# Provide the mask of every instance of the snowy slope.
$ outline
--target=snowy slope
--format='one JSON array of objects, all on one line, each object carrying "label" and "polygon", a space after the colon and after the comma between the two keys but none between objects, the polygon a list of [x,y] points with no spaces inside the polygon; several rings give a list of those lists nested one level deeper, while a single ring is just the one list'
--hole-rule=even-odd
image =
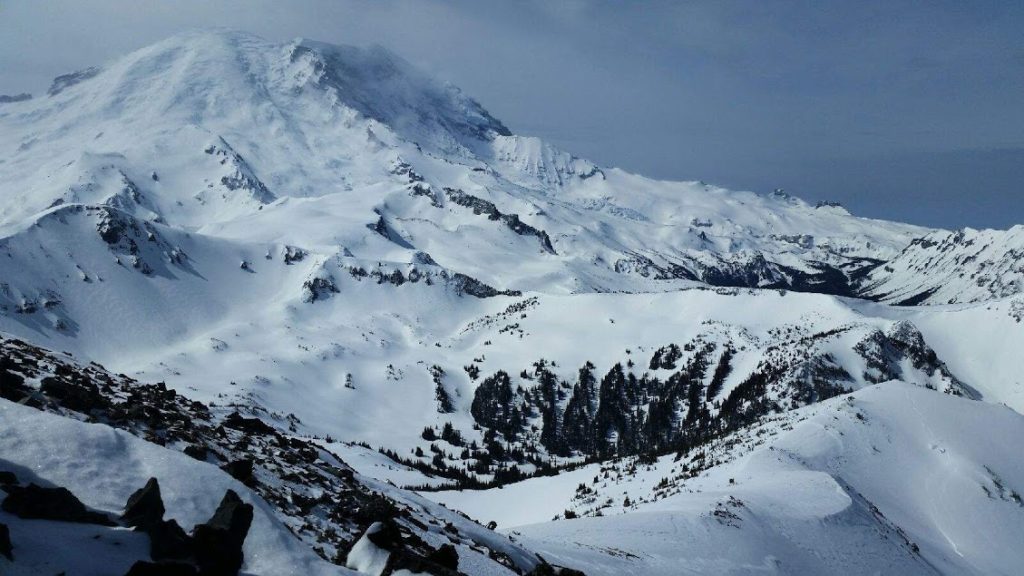
[{"label": "snowy slope", "polygon": [[[48,351],[16,339],[1,339],[0,348],[0,404],[26,407],[51,414],[44,422],[56,437],[71,436],[69,450],[83,437],[91,448],[81,450],[83,463],[71,457],[69,466],[94,474],[108,465],[117,467],[120,457],[130,458],[163,484],[180,485],[179,472],[189,474],[197,465],[202,477],[228,474],[249,488],[248,496],[273,515],[280,529],[302,549],[308,548],[327,561],[344,566],[347,551],[376,523],[386,523],[400,533],[382,554],[393,559],[393,569],[405,568],[437,574],[438,566],[428,562],[432,554],[448,546],[466,573],[504,575],[529,571],[542,562],[536,555],[486,528],[413,493],[356,473],[333,451],[334,441],[320,440],[328,449],[317,446],[317,439],[295,434],[296,417],[256,409],[249,418],[238,413],[244,406],[197,402],[160,384],[149,384],[111,373],[96,363],[82,364],[67,354]],[[57,532],[90,539],[98,532],[100,540],[130,543],[122,528],[93,527],[81,531],[60,522],[35,523],[29,533],[14,538],[20,550],[15,559],[15,568],[31,569],[36,558],[45,563],[45,544]],[[3,421],[18,442],[9,449],[16,484],[35,482],[80,491],[81,480],[56,474],[53,479],[26,472],[36,453],[20,439],[31,437],[37,417],[30,411]],[[102,574],[117,572],[118,563],[149,558],[148,541],[141,552],[135,545],[110,562],[98,558],[94,566]],[[222,483],[188,484],[189,491],[208,492],[207,498],[220,498]],[[108,447],[89,431],[129,439]],[[29,536],[39,544],[24,563]],[[146,465],[150,458],[168,462],[177,468]],[[62,450],[51,450],[54,463],[66,459]],[[16,516],[4,516],[2,524],[21,525]],[[77,434],[84,420],[96,424]],[[99,509],[118,512],[116,505],[102,505]],[[125,442],[136,448],[121,455]],[[70,549],[65,553],[70,562],[76,552]],[[0,475],[0,485],[6,486],[10,480]],[[99,547],[120,545],[103,541]],[[0,472],[7,469],[0,458]],[[271,423],[282,425],[280,432]]]},{"label": "snowy slope", "polygon": [[1006,231],[965,229],[955,232],[935,232],[915,240],[898,255],[883,266],[872,271],[865,280],[865,294],[885,301],[906,304],[929,304],[979,302],[1003,298],[1021,293],[1024,288],[1024,226],[1016,226]]},{"label": "snowy slope", "polygon": [[[880,379],[897,378],[973,396],[976,386],[992,385],[983,369],[971,381],[943,370],[944,355],[917,367],[893,343],[900,341],[901,319],[862,314],[832,296],[770,291],[693,290],[639,295],[503,296],[483,299],[459,295],[445,285],[407,282],[397,286],[334,271],[338,293],[313,302],[304,301],[303,281],[311,275],[309,257],[291,265],[259,256],[263,248],[224,254],[194,251],[183,236],[180,240],[192,271],[167,263],[167,274],[145,274],[127,264],[118,265],[87,220],[71,256],[55,253],[11,266],[27,278],[35,261],[43,272],[67,263],[61,283],[39,281],[44,290],[11,292],[9,307],[22,306],[4,324],[11,332],[30,339],[45,336],[57,349],[68,350],[144,380],[163,382],[203,401],[230,400],[298,416],[306,432],[346,440],[358,440],[404,452],[413,447],[430,448],[419,436],[424,427],[452,423],[469,438],[481,439],[469,410],[479,381],[500,371],[510,374],[514,384],[532,390],[538,382],[520,374],[542,359],[555,364],[547,369],[571,387],[581,366],[591,361],[598,380],[619,362],[639,378],[647,372],[664,381],[676,370],[649,367],[653,353],[667,345],[691,348],[680,352],[679,368],[701,353],[711,365],[704,381],[710,386],[712,370],[726,349],[733,349],[730,371],[717,394],[706,397],[709,410],[766,363],[781,370],[771,396],[786,405],[814,400],[818,372],[844,375],[833,383],[841,389],[855,389]],[[441,386],[452,399],[452,413],[440,410],[433,367],[441,368]],[[90,243],[102,245],[104,253],[93,262],[78,258],[77,251]],[[115,281],[139,286],[114,300],[108,286]],[[236,262],[247,255],[253,258],[250,271],[241,270]],[[68,222],[87,218],[88,211],[75,212]],[[86,283],[76,273],[79,267],[94,279]],[[467,365],[481,372],[476,380],[466,373]],[[566,339],[565,326],[572,326],[576,336]],[[383,296],[390,305],[384,310],[378,304]],[[41,234],[34,247],[53,235]],[[144,233],[138,243],[149,249]],[[238,298],[241,285],[247,298]]]},{"label": "snowy slope", "polygon": [[859,312],[868,316],[879,315],[897,321],[907,320],[919,329],[928,343],[947,364],[949,370],[966,382],[970,382],[986,400],[1007,405],[1024,414],[1024,358],[1018,352],[1024,344],[1024,297],[1016,296],[982,304],[938,305],[914,307],[895,307],[863,302],[856,303],[855,307]]},{"label": "snowy slope", "polygon": [[[552,478],[538,478],[502,488],[499,493],[436,493],[437,498],[478,518],[493,518],[519,541],[535,548],[547,557],[569,562],[590,574],[690,574],[762,573],[791,574],[899,573],[904,574],[1013,574],[1024,561],[1016,542],[1024,523],[1020,494],[1024,488],[1024,461],[1012,443],[992,442],[991,438],[1015,438],[1024,432],[1024,418],[1007,408],[947,396],[891,381],[768,421],[680,459],[667,456],[650,465],[627,461],[590,466]],[[575,510],[587,518],[540,523],[565,510]]]}]

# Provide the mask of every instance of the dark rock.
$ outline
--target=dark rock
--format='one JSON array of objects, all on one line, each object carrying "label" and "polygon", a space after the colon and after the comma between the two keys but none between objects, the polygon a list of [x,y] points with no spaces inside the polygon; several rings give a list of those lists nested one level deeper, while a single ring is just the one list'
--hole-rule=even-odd
[{"label": "dark rock", "polygon": [[458,295],[467,294],[479,298],[487,298],[500,295],[519,296],[522,292],[515,290],[498,290],[474,278],[458,272],[451,275],[452,287]]},{"label": "dark rock", "polygon": [[526,575],[528,576],[586,576],[583,572],[574,569],[562,567],[555,567],[550,564],[543,562],[537,566]]},{"label": "dark rock", "polygon": [[207,521],[206,525],[216,528],[227,530],[239,542],[244,541],[253,518],[253,506],[241,500],[237,493],[229,488],[211,519]]},{"label": "dark rock", "polygon": [[[408,550],[403,549],[394,551],[389,557],[381,574],[411,573],[416,574],[428,574],[432,576],[460,576],[459,572],[455,569],[443,566]],[[457,555],[455,561],[457,562]]]},{"label": "dark rock", "polygon": [[60,93],[66,89],[72,86],[97,75],[102,70],[98,67],[91,67],[86,69],[58,76],[53,80],[51,85],[47,92],[48,96],[54,96]]},{"label": "dark rock", "polygon": [[386,498],[376,493],[371,493],[353,514],[353,518],[358,522],[364,525],[367,525],[379,520],[385,520],[393,518],[398,514],[398,510],[394,503]]},{"label": "dark rock", "polygon": [[440,547],[427,555],[426,560],[441,567],[449,569],[454,571],[458,569],[459,559],[458,553],[454,546],[450,544],[444,544]]},{"label": "dark rock", "polygon": [[41,381],[40,391],[50,398],[58,401],[63,407],[80,412],[87,413],[93,410],[107,407],[107,402],[99,392],[95,385],[81,385],[65,382],[53,377],[46,377]]},{"label": "dark rock", "polygon": [[195,576],[199,574],[196,568],[189,564],[177,562],[157,562],[137,561],[129,570],[125,576]]},{"label": "dark rock", "polygon": [[242,416],[236,411],[227,416],[222,424],[226,427],[236,429],[255,434],[275,434],[275,429],[257,418],[246,418]]},{"label": "dark rock", "polygon": [[187,455],[197,460],[206,462],[209,450],[205,446],[193,444],[191,444],[185,447],[184,452]]},{"label": "dark rock", "polygon": [[12,103],[26,101],[31,99],[32,95],[29,93],[21,93],[13,95],[0,95],[0,103]]},{"label": "dark rock", "polygon": [[126,525],[147,531],[161,522],[165,511],[160,492],[160,488],[156,478],[150,478],[144,487],[134,492],[128,500],[121,518]]},{"label": "dark rock", "polygon": [[30,389],[24,385],[24,378],[20,375],[5,369],[0,369],[0,397],[16,403],[32,393]]},{"label": "dark rock", "polygon": [[234,478],[250,487],[256,482],[253,473],[254,460],[247,458],[232,461],[220,467]]},{"label": "dark rock", "polygon": [[549,235],[545,231],[537,229],[521,221],[517,214],[509,213],[502,213],[493,203],[478,197],[470,195],[459,189],[443,188],[446,194],[450,200],[459,205],[471,208],[476,215],[485,215],[491,220],[500,221],[517,235],[528,235],[536,237],[545,251],[552,254],[556,253],[551,243]]},{"label": "dark rock", "polygon": [[556,576],[555,569],[551,565],[546,562],[543,562],[539,564],[526,575],[529,576]]},{"label": "dark rock", "polygon": [[394,521],[388,520],[373,524],[366,530],[366,536],[374,545],[385,550],[394,550],[402,546],[403,541],[403,537],[397,524]]},{"label": "dark rock", "polygon": [[190,558],[193,551],[192,540],[178,524],[174,519],[159,522],[148,530],[150,538],[150,556],[155,560],[182,560]]},{"label": "dark rock", "polygon": [[237,574],[242,565],[244,557],[242,547],[253,518],[253,506],[243,502],[234,491],[228,490],[215,513],[207,523],[197,525],[193,532],[195,557],[203,574],[210,576],[233,576]]},{"label": "dark rock", "polygon": [[9,528],[4,524],[0,522],[0,554],[13,562],[13,556],[12,551],[13,547],[10,538]]},{"label": "dark rock", "polygon": [[7,512],[24,519],[41,519],[112,526],[116,524],[106,515],[88,510],[84,504],[66,488],[44,488],[33,483],[26,486],[9,486],[4,489],[9,493],[0,507]]},{"label": "dark rock", "polygon": [[331,294],[340,293],[332,277],[328,276],[326,277],[318,277],[307,279],[303,284],[303,302],[311,303],[329,298]]},{"label": "dark rock", "polygon": [[12,472],[8,471],[0,471],[0,486],[16,485],[18,482],[16,475]]}]

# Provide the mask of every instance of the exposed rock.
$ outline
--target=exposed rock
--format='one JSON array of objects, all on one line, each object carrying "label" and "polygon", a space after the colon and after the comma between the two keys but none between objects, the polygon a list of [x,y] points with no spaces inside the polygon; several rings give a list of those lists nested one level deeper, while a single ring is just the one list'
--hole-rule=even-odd
[{"label": "exposed rock", "polygon": [[16,485],[18,482],[16,475],[12,472],[8,471],[0,471],[0,486]]},{"label": "exposed rock", "polygon": [[500,295],[515,296],[520,296],[522,292],[515,290],[504,290],[500,291],[476,279],[461,273],[453,273],[451,277],[452,286],[458,295],[467,294],[480,298],[486,298]]},{"label": "exposed rock", "polygon": [[156,478],[150,478],[144,487],[134,492],[128,500],[121,518],[126,525],[147,531],[157,526],[162,520],[165,510],[162,500],[159,485]]},{"label": "exposed rock", "polygon": [[397,524],[390,520],[385,520],[369,527],[366,532],[366,537],[375,545],[380,548],[387,550],[393,550],[401,546],[403,541],[403,537]]},{"label": "exposed rock", "polygon": [[[98,364],[78,364],[68,357],[45,350],[16,339],[0,336],[0,376],[6,371],[24,381],[18,399],[43,397],[38,392],[39,381],[48,374],[72,386],[95,386],[108,404],[87,416],[133,434],[179,448],[204,461],[223,463],[248,457],[261,481],[253,487],[289,526],[302,526],[293,532],[325,560],[338,562],[373,522],[391,517],[402,526],[403,544],[410,557],[422,560],[434,549],[415,536],[430,522],[424,512],[398,503],[360,483],[348,466],[337,460],[323,458],[321,448],[307,440],[278,434],[257,434],[225,426],[223,418],[214,415],[207,406],[167,389],[165,385],[142,383],[123,375],[112,374]],[[149,530],[151,559],[177,559],[194,562],[191,537],[174,522],[166,519],[157,529]],[[62,414],[70,412],[58,399],[42,403],[28,399],[29,406]],[[450,534],[465,542],[472,534],[453,527]],[[489,555],[487,543],[478,543],[474,553]],[[527,570],[533,563],[526,560],[516,564],[519,570]],[[309,523],[303,526],[303,519],[326,519]]]},{"label": "exposed rock", "polygon": [[450,188],[444,188],[447,197],[456,204],[472,209],[475,215],[485,215],[491,220],[501,221],[507,227],[516,234],[524,236],[533,236],[537,238],[543,250],[551,254],[557,254],[547,232],[533,227],[521,221],[518,215],[513,213],[502,213],[494,203],[466,193],[462,190]]},{"label": "exposed rock", "polygon": [[192,541],[186,532],[179,526],[174,519],[159,522],[148,530],[150,538],[150,556],[155,560],[182,560],[190,558],[193,550]]},{"label": "exposed rock", "polygon": [[203,574],[210,576],[233,576],[237,574],[244,560],[242,548],[253,518],[253,506],[243,502],[234,491],[228,490],[213,516],[205,523],[197,525],[193,531],[195,557]]},{"label": "exposed rock", "polygon": [[73,410],[88,413],[93,410],[102,408],[106,406],[106,402],[94,385],[84,384],[79,385],[68,383],[52,377],[42,379],[40,390],[50,398],[59,400],[61,404]]},{"label": "exposed rock", "polygon": [[292,246],[285,246],[283,258],[285,264],[290,265],[295,262],[302,261],[307,256],[307,252],[299,248]]},{"label": "exposed rock", "polygon": [[4,369],[0,368],[0,397],[15,402],[19,402],[32,391],[24,385],[24,378],[17,374]]},{"label": "exposed rock", "polygon": [[89,68],[71,73],[58,76],[54,80],[46,93],[50,96],[55,96],[70,87],[83,81],[91,78],[97,75],[102,70],[97,67],[89,67]]},{"label": "exposed rock", "polygon": [[13,555],[12,551],[13,547],[10,538],[9,529],[6,524],[0,523],[0,554],[8,559],[13,561]]},{"label": "exposed rock", "polygon": [[329,276],[320,276],[308,279],[303,284],[303,301],[309,303],[328,298],[331,294],[340,293],[333,278]]},{"label": "exposed rock", "polygon": [[27,486],[9,486],[4,489],[9,493],[0,507],[7,512],[24,519],[40,519],[114,526],[114,522],[104,514],[88,510],[84,504],[66,488],[45,488],[31,483]]},{"label": "exposed rock", "polygon": [[199,574],[196,568],[189,564],[177,562],[157,562],[137,561],[129,570],[125,576],[195,576]]},{"label": "exposed rock", "polygon": [[555,576],[556,574],[555,568],[546,562],[542,562],[527,574],[527,576]]},{"label": "exposed rock", "polygon": [[246,418],[242,416],[236,411],[227,416],[222,424],[227,427],[255,434],[275,434],[275,429],[258,418]]},{"label": "exposed rock", "polygon": [[209,451],[205,446],[195,444],[190,444],[184,448],[183,452],[187,455],[197,460],[206,462]]},{"label": "exposed rock", "polygon": [[454,571],[458,569],[459,559],[458,553],[454,546],[450,544],[444,544],[439,548],[426,556],[426,560],[437,565]]},{"label": "exposed rock", "polygon": [[564,567],[556,567],[543,561],[527,574],[527,576],[585,576],[584,572]]},{"label": "exposed rock", "polygon": [[0,104],[7,103],[23,102],[31,99],[32,95],[29,93],[21,93],[13,95],[0,95]]},{"label": "exposed rock", "polygon": [[248,486],[255,484],[255,478],[253,473],[254,463],[253,459],[244,458],[232,461],[220,467],[237,480]]}]

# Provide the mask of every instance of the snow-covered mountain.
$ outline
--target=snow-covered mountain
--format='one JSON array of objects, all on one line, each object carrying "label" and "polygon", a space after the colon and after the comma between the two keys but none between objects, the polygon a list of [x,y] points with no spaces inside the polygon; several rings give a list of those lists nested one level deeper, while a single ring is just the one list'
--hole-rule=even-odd
[{"label": "snow-covered mountain", "polygon": [[[546,560],[596,573],[615,573],[639,557],[645,571],[692,555],[664,556],[658,540],[618,546],[603,541],[618,529],[657,530],[684,517],[686,541],[712,538],[695,512],[712,500],[687,494],[703,477],[671,476],[672,512],[640,520],[647,504],[625,507],[623,516],[532,528],[524,547],[430,503],[432,497],[504,528],[565,514],[596,515],[609,507],[555,498],[522,508],[523,517],[480,517],[508,490],[552,489],[636,457],[679,473],[669,454],[695,455],[771,429],[781,443],[811,441],[813,424],[855,397],[889,402],[877,425],[836,429],[858,448],[828,453],[869,467],[861,444],[888,430],[900,459],[925,455],[912,426],[991,410],[1007,423],[991,430],[1002,439],[1013,427],[1024,405],[1022,230],[949,232],[856,217],[832,202],[813,206],[779,191],[765,195],[727,190],[700,182],[662,182],[597,165],[510,129],[462,91],[431,79],[386,50],[335,46],[303,40],[278,45],[241,32],[184,33],[95,68],[59,77],[45,96],[0,102],[0,331],[25,342],[0,348],[8,362],[4,396],[59,415],[8,406],[12,436],[70,417],[123,431],[55,423],[52,435],[134,435],[111,461],[180,458],[182,435],[109,409],[122,401],[147,406],[155,400],[126,392],[157,383],[207,412],[181,408],[178,417],[199,422],[191,434],[216,455],[192,464],[222,492],[196,496],[219,501],[227,481],[213,463],[254,456],[252,447],[294,442],[322,455],[291,477],[279,458],[256,462],[255,483],[240,495],[285,528],[274,536],[313,570],[336,570],[332,563],[374,573],[420,568],[433,570],[446,532],[466,574],[547,572]],[[704,565],[706,571],[849,572],[856,549],[879,552],[871,571],[998,573],[1019,558],[990,559],[993,548],[949,548],[921,526],[924,502],[887,500],[809,454],[802,454],[813,511],[763,504],[785,496],[782,484],[743,483],[742,510],[729,509],[733,486],[719,482],[735,458],[705,463],[728,517],[756,514],[758,535],[740,560]],[[156,467],[147,472],[129,467],[116,488],[56,470],[61,459],[103,457],[60,453],[31,480],[70,486],[90,507],[111,512],[150,475],[159,476],[176,503],[202,485]],[[977,449],[986,428],[980,415],[964,441],[968,470],[990,467],[1010,495],[1024,458]],[[316,506],[337,492],[380,496],[403,513],[396,527]],[[59,375],[78,387],[97,380],[103,407],[70,405],[44,384]],[[828,526],[793,563],[774,563],[819,523]],[[36,451],[0,456],[0,468],[31,467]],[[276,573],[286,561],[258,559],[244,565],[252,573]],[[342,483],[311,482],[327,468],[348,470]],[[235,417],[261,419],[238,438],[230,431]],[[826,499],[827,475],[850,497]],[[722,555],[736,540],[723,539],[706,553]],[[508,482],[583,465],[557,477]],[[770,479],[778,470],[767,464],[749,473]],[[572,552],[579,549],[621,550],[623,556]],[[649,499],[645,487],[627,490],[631,500]],[[946,520],[974,522],[960,507]],[[449,491],[454,487],[484,489],[470,496]],[[310,508],[319,510],[318,522],[302,523]],[[930,461],[914,474],[936,474]],[[422,489],[424,497],[388,485]]]},{"label": "snow-covered mountain", "polygon": [[2,229],[14,235],[55,204],[107,204],[131,215],[212,236],[247,242],[282,242],[377,261],[413,262],[417,253],[427,253],[439,264],[489,283],[514,289],[565,292],[660,289],[666,279],[691,279],[726,285],[774,286],[851,293],[857,273],[897,253],[925,229],[855,218],[835,206],[813,207],[782,193],[765,196],[734,192],[698,183],[657,182],[617,170],[604,170],[533,138],[516,136],[460,91],[423,77],[400,59],[380,49],[364,50],[300,41],[276,46],[244,34],[203,32],[178,36],[62,82],[48,97],[4,105],[0,112],[4,166]]},{"label": "snow-covered mountain", "polygon": [[914,240],[900,254],[874,270],[866,277],[863,294],[885,301],[908,305],[989,301],[1020,294],[1024,288],[1024,226],[1018,225],[1006,231],[965,229],[954,232],[936,231]]}]

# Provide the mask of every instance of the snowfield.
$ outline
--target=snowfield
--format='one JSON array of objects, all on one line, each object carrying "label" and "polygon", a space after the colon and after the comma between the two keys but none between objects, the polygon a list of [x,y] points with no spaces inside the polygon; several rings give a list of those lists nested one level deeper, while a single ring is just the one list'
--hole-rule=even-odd
[{"label": "snowfield", "polygon": [[[948,397],[899,382],[888,382],[818,404],[741,433],[708,451],[707,457],[722,462],[691,478],[676,479],[677,474],[694,460],[692,454],[679,459],[667,455],[651,465],[637,465],[635,473],[623,473],[630,461],[592,465],[551,478],[536,478],[498,490],[439,493],[434,497],[479,519],[493,519],[517,541],[589,574],[733,574],[737,573],[812,574],[1014,574],[1024,561],[1017,544],[1024,525],[1024,461],[1012,442],[992,442],[993,438],[1017,438],[1024,430],[1024,417],[1008,408]],[[605,502],[603,516],[550,522],[551,511],[584,510],[588,501]],[[596,491],[585,498],[576,497],[580,483]],[[662,479],[670,479],[668,491],[657,488]]]},{"label": "snowfield", "polygon": [[[153,442],[143,416],[128,425],[48,392],[34,364],[1,357],[0,399],[0,469],[70,489],[92,508],[117,513],[130,493],[158,475],[169,514],[187,528],[209,516],[229,486],[256,507],[243,570],[250,574],[447,573],[453,552],[464,574],[548,574],[542,559],[590,574],[937,574],[1021,574],[1024,462],[1019,449],[1024,397],[1024,229],[947,231],[857,217],[832,202],[813,206],[780,190],[761,195],[697,182],[658,181],[600,165],[512,131],[461,90],[426,76],[392,53],[303,40],[276,44],[240,31],[196,31],[178,35],[87,71],[60,77],[46,96],[0,104],[0,342],[16,338],[44,350],[52,377],[96,371],[165,387],[208,411],[212,431],[232,417],[256,418],[269,446],[308,441],[331,470],[356,471],[334,490],[371,490],[387,503],[341,512],[329,507],[346,494],[296,492],[283,480],[266,493],[243,485],[209,462]],[[123,573],[147,548],[136,533],[31,520],[0,513],[18,544],[17,561],[0,566],[20,572]],[[284,471],[294,454],[260,461],[258,471],[309,488],[321,479]],[[222,440],[221,449],[247,454],[249,443]],[[397,538],[392,507],[405,511]]]}]

